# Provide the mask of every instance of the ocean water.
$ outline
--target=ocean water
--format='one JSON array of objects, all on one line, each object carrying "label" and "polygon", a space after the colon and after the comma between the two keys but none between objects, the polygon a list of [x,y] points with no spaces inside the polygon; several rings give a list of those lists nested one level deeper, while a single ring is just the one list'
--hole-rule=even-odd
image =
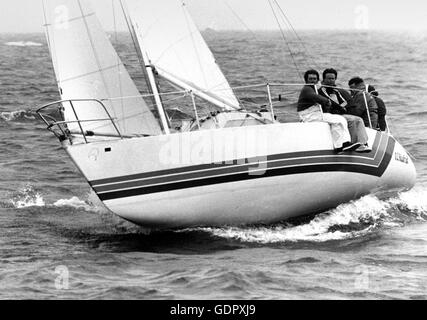
[{"label": "ocean water", "polygon": [[[204,34],[222,69],[233,86],[266,83],[302,83],[298,72],[313,67],[322,70],[327,67],[336,67],[340,72],[338,82],[344,85],[350,77],[360,75],[376,86],[388,106],[390,126],[394,135],[411,154],[417,167],[418,179],[414,189],[383,199],[370,195],[303,221],[258,227],[234,228],[201,228],[161,232],[144,230],[122,220],[105,209],[63,151],[55,137],[45,130],[43,123],[34,114],[36,106],[59,99],[46,42],[42,34],[0,34],[0,299],[427,299],[427,106],[427,35],[411,33],[304,32],[300,34],[305,45],[296,42],[293,46],[296,68],[279,33],[211,32]],[[143,81],[128,38],[120,34],[111,37],[136,82],[143,88]],[[242,101],[255,104],[265,103],[265,93],[255,90],[239,91]],[[274,95],[281,93],[289,106],[296,102],[297,89],[276,89]],[[284,107],[277,110],[281,120],[291,118],[292,108]]]}]

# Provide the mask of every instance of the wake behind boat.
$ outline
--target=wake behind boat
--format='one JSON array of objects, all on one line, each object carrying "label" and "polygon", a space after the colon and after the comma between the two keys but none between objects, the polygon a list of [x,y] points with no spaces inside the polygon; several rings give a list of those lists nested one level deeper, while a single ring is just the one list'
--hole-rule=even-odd
[{"label": "wake behind boat", "polygon": [[[323,211],[370,193],[385,191],[398,191],[414,187],[416,176],[415,168],[408,154],[390,133],[367,129],[372,151],[364,154],[349,152],[337,153],[334,149],[330,127],[327,123],[277,122],[270,84],[264,85],[268,98],[268,110],[248,111],[230,86],[182,2],[176,0],[120,2],[151,94],[142,96],[101,27],[87,0],[44,0],[47,37],[62,100],[40,108],[38,112],[49,128],[60,140],[63,147],[106,207],[119,216],[134,223],[151,228],[171,228],[274,223],[291,218]],[[165,98],[179,93],[186,97],[194,114],[176,125],[165,105]],[[159,78],[167,81],[180,91],[163,93],[158,83]],[[200,110],[206,103],[218,110],[202,116]],[[156,106],[158,117],[153,115],[149,102]]]}]

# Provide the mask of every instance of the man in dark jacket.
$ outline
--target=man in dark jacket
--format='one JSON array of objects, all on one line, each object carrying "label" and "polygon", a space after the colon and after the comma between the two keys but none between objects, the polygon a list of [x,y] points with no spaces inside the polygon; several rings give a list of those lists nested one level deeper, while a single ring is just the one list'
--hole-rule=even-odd
[{"label": "man in dark jacket", "polygon": [[386,131],[387,129],[387,124],[386,119],[387,111],[386,106],[384,102],[381,98],[378,97],[379,93],[376,90],[374,86],[370,85],[368,87],[368,92],[372,95],[376,102],[378,107],[378,125],[377,129],[381,130],[382,131]]},{"label": "man in dark jacket", "polygon": [[338,73],[335,69],[332,68],[324,70],[323,75],[322,86],[320,90],[319,89],[319,94],[331,100],[332,106],[330,112],[334,114],[338,114],[342,115],[346,113],[346,108],[349,103],[347,102],[351,100],[351,96],[349,92],[343,89],[336,87],[336,81],[338,77]]},{"label": "man in dark jacket", "polygon": [[358,116],[347,114],[347,110],[348,102],[351,101],[351,96],[349,92],[343,89],[336,87],[336,82],[338,75],[338,73],[334,68],[324,70],[323,77],[322,86],[319,91],[319,94],[331,100],[332,105],[329,111],[334,114],[341,114],[347,121],[352,143],[360,142],[361,146],[355,151],[362,152],[370,152],[371,149],[368,145],[368,137],[363,120]]},{"label": "man in dark jacket", "polygon": [[317,85],[320,77],[319,73],[315,70],[309,70],[305,73],[304,77],[306,84],[303,88],[300,94],[298,102],[298,107],[297,111],[301,112],[311,107],[316,103],[320,104],[323,112],[327,112],[331,105],[330,100],[318,94],[319,85]]},{"label": "man in dark jacket", "polygon": [[349,86],[351,89],[352,99],[347,108],[348,113],[362,118],[366,126],[371,128],[376,129],[378,124],[378,107],[376,102],[372,95],[366,92],[366,86],[363,79],[359,77],[354,77],[349,82]]}]

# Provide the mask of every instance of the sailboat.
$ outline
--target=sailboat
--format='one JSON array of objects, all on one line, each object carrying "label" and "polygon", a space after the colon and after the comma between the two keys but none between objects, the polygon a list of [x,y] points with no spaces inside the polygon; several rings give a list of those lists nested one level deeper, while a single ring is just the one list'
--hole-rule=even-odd
[{"label": "sailboat", "polygon": [[[280,122],[276,120],[269,84],[265,85],[269,99],[266,110],[247,111],[239,100],[216,62],[215,58],[192,19],[184,3],[179,0],[119,0],[144,74],[151,91],[149,95],[141,94],[102,28],[88,0],[43,0],[46,33],[61,99],[39,108],[38,113],[48,127],[58,138],[63,148],[105,206],[115,214],[138,225],[155,229],[229,225],[270,224],[323,211],[371,193],[412,189],[416,179],[415,167],[407,152],[390,133],[367,129],[372,152],[364,154],[351,152],[335,153],[329,125],[322,123]],[[179,127],[173,126],[164,102],[166,94],[159,86],[159,79],[165,80],[189,99],[194,116]],[[202,117],[197,103],[200,99],[218,110]],[[156,113],[150,108],[151,103],[156,107]]]}]

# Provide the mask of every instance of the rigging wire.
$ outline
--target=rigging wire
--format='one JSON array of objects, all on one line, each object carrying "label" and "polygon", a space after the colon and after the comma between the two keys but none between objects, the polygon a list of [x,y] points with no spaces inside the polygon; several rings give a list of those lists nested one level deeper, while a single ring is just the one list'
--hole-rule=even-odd
[{"label": "rigging wire", "polygon": [[190,27],[190,17],[188,17],[188,13],[186,9],[186,5],[184,1],[181,1],[182,5],[182,10],[186,21],[186,25],[190,36],[191,36],[191,40],[193,45],[193,48],[196,54],[196,56],[198,60],[199,67],[201,71],[203,78],[205,87],[206,85],[207,87],[207,82],[203,67],[197,48],[195,40],[193,36],[193,33]]},{"label": "rigging wire", "polygon": [[284,11],[281,7],[277,0],[273,0],[276,5],[278,8],[281,14],[284,18],[287,24],[293,32],[297,39],[299,44],[303,47],[303,50],[313,66],[319,67],[318,63],[314,60],[313,56],[309,53],[309,51],[306,46],[304,42],[299,35],[293,26],[293,25],[290,20],[287,16]]},{"label": "rigging wire", "polygon": [[247,31],[251,33],[251,34],[255,40],[260,41],[260,40],[256,35],[246,24],[236,12],[229,4],[226,0],[223,0],[223,2],[227,7],[239,21],[246,29]]},{"label": "rigging wire", "polygon": [[[227,1],[228,0],[222,0],[223,4],[227,7],[239,22],[251,35],[254,39],[255,40],[259,42],[261,41],[257,36],[248,26],[244,21],[231,6]],[[234,87],[231,87],[231,89],[240,106],[241,106],[244,111],[246,108],[246,102],[244,101],[238,96]],[[210,89],[216,89],[216,87],[223,85],[221,84],[220,84],[215,87]],[[216,91],[222,91],[225,89],[220,89]],[[224,82],[227,83],[228,85],[228,82]]]},{"label": "rigging wire", "polygon": [[268,0],[268,2],[272,11],[276,21],[279,27],[282,37],[286,44],[289,52],[291,56],[292,60],[298,74],[298,76],[302,78],[302,74],[301,74],[297,63],[294,55],[284,32],[277,15],[274,9],[272,2],[271,1],[273,0]]},{"label": "rigging wire", "polygon": [[150,82],[149,81],[145,64],[144,60],[142,56],[141,50],[137,42],[135,31],[131,23],[130,18],[128,14],[128,10],[122,0],[119,0],[124,18],[128,28],[129,33],[131,37],[133,45],[143,73],[143,77],[146,83],[146,88],[152,99],[152,103],[155,104],[155,101],[153,93]]},{"label": "rigging wire", "polygon": [[[181,0],[183,13],[184,17],[186,21],[186,25],[194,48],[193,48],[196,55],[201,73],[203,77],[205,87],[207,87],[208,83],[201,60],[199,54],[196,43],[196,40],[193,35],[194,33],[195,32],[191,29],[191,25],[192,19],[190,14],[186,7],[187,6],[184,0]],[[233,108],[234,109],[239,110],[239,108],[228,103],[224,103],[228,106]],[[228,80],[227,82],[226,78],[224,82],[217,85],[214,87],[221,86],[224,84],[228,84]],[[205,91],[205,93],[209,93],[212,89],[211,87],[209,91]],[[234,97],[236,97],[235,93],[233,92]],[[214,61],[215,59],[212,53]],[[219,108],[223,109],[223,106]],[[216,65],[216,60],[215,63]]]},{"label": "rigging wire", "polygon": [[[118,76],[119,90],[120,96],[123,96],[123,87],[121,73],[121,61],[119,56],[117,53],[117,72]],[[116,15],[115,4],[115,0],[111,0],[112,6],[112,11],[114,28],[115,40],[117,46],[118,44],[118,37],[117,24]],[[121,99],[120,102],[121,104],[122,114],[125,114],[124,105],[124,99]],[[123,122],[124,131],[126,131],[126,122]]]},{"label": "rigging wire", "polygon": [[[300,45],[304,54],[306,62],[314,67],[318,68],[319,64],[315,61],[313,57],[309,52],[304,42],[299,35],[293,26],[290,20],[287,16],[284,11],[281,7],[277,0],[269,0],[270,8],[271,8],[276,19],[276,21],[282,33],[282,37],[285,42],[288,46],[288,50],[292,57],[296,68],[298,73],[299,68],[295,58],[295,54],[289,44],[289,42],[283,29],[282,24],[290,31],[296,39],[296,43]],[[260,40],[256,35],[236,12],[226,0],[222,0],[225,5],[237,19],[244,28],[251,33],[252,37],[259,42]],[[279,16],[276,13],[277,11],[273,5],[274,4],[278,8]],[[279,18],[280,15],[282,23]]]},{"label": "rigging wire", "polygon": [[[138,112],[132,114],[128,114],[128,115],[121,118],[118,120],[123,120],[123,121],[135,118],[135,117],[142,116],[145,114],[151,114],[153,113],[149,110],[146,111]],[[168,99],[168,100],[163,101],[164,103],[168,103],[176,101],[188,97],[188,93],[186,92],[180,92],[184,94],[182,94],[177,97]],[[147,104],[148,109],[149,108],[154,108],[156,105],[155,101],[153,104]],[[120,98],[109,98],[107,99],[103,99],[100,101],[111,101]],[[99,129],[105,127],[101,125],[99,127],[95,127],[93,130]],[[174,92],[176,93],[170,93],[175,95],[179,92]],[[138,97],[148,97],[146,96],[135,96]],[[134,97],[123,97],[126,98],[136,98]],[[171,120],[170,118],[169,121]]]},{"label": "rigging wire", "polygon": [[[49,28],[51,26],[49,23],[47,16],[47,9],[46,11],[47,5],[46,0],[42,1],[44,19],[45,25],[45,32],[48,44],[49,50],[51,54],[51,55],[56,57],[56,48],[54,38],[55,38],[53,35],[51,36]],[[60,95],[61,99],[63,94],[62,87],[62,81],[60,78],[58,71],[58,63],[57,59],[52,59],[52,64],[54,68],[54,71],[55,77],[57,81],[58,87],[58,91]]]},{"label": "rigging wire", "polygon": [[[160,117],[161,121],[160,121],[166,134],[169,134],[170,120],[167,114],[164,109],[161,95],[159,93],[159,85],[158,80],[152,66],[147,64],[151,62],[145,61],[150,59],[145,59],[141,50],[134,26],[133,26],[129,12],[126,6],[124,5],[122,0],[120,0],[121,7],[133,42],[140,64],[141,65],[148,92],[152,94],[152,104],[158,109],[158,113]],[[151,67],[150,76],[152,72],[152,74],[154,83],[151,83],[147,68]],[[157,90],[157,94],[153,95],[155,90]],[[155,98],[158,96],[159,101]]]},{"label": "rigging wire", "polygon": [[[89,41],[99,72],[101,78],[107,95],[110,95],[109,88],[107,84],[107,81],[103,72],[102,73],[102,68],[101,59],[97,51],[93,37],[90,31],[89,24],[87,17],[84,13],[83,6],[81,2],[81,0],[77,0],[78,5],[85,28]],[[110,108],[113,110],[111,110],[115,118],[117,118],[117,116],[114,108]]]}]

